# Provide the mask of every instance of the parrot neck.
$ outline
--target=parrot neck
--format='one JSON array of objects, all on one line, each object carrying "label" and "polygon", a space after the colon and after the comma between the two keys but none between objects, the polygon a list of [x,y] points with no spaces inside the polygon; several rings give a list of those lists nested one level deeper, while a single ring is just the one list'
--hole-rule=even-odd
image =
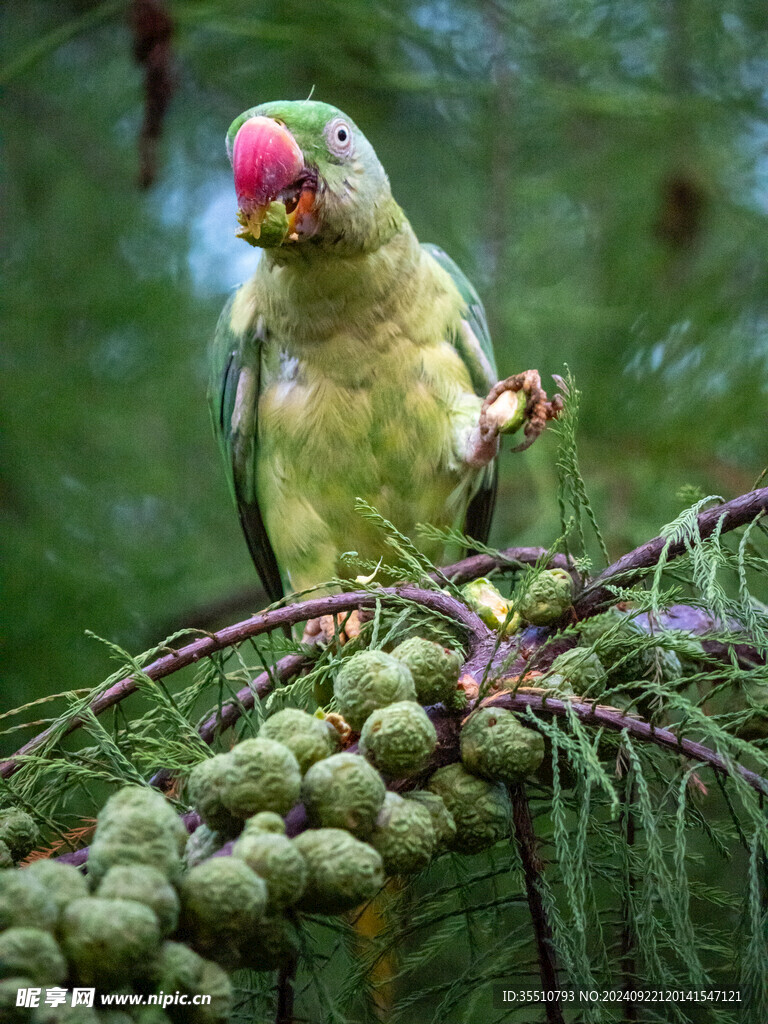
[{"label": "parrot neck", "polygon": [[376,355],[391,355],[406,333],[412,343],[419,344],[419,325],[429,323],[441,282],[435,280],[433,262],[423,251],[405,216],[388,240],[373,251],[361,254],[320,258],[318,252],[302,260],[279,263],[266,253],[253,280],[259,299],[255,307],[268,310],[265,320],[269,333],[289,355],[296,356],[307,366],[315,365],[326,374],[346,376],[363,362],[370,366]]}]

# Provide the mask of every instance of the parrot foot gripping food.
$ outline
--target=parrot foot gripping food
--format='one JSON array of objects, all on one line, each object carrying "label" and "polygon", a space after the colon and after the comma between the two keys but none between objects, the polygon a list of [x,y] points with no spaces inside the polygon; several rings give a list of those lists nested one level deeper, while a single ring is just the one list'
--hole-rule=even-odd
[{"label": "parrot foot gripping food", "polygon": [[527,449],[545,429],[547,422],[558,417],[563,408],[563,398],[558,393],[550,400],[541,385],[540,373],[532,369],[509,377],[493,386],[484,400],[480,413],[479,430],[473,439],[473,446],[466,460],[471,464],[481,464],[495,456],[497,449],[497,440],[500,435],[516,432],[524,423],[524,441],[511,450],[518,452]]}]

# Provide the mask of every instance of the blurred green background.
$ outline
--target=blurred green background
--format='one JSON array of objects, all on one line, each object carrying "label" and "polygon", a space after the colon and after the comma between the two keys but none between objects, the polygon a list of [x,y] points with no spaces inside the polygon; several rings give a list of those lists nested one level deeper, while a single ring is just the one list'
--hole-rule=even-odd
[{"label": "blurred green background", "polygon": [[[695,4],[690,0],[473,2],[462,0],[171,1],[175,91],[164,123],[155,184],[140,188],[138,141],[144,110],[143,71],[133,61],[127,2],[10,0],[2,12],[0,70],[4,156],[2,334],[2,682],[0,712],[41,694],[94,684],[111,669],[103,648],[83,634],[88,628],[137,652],[179,625],[237,618],[258,607],[254,573],[230,501],[209,424],[205,398],[207,345],[227,291],[251,273],[259,254],[235,238],[235,200],[223,140],[227,125],[242,109],[268,99],[314,97],[344,108],[370,137],[420,238],[442,244],[475,282],[488,309],[502,375],[537,366],[546,378],[569,364],[581,391],[580,461],[613,557],[651,536],[683,507],[681,484],[729,497],[750,488],[766,464],[766,400],[768,388],[768,7],[760,1]],[[505,456],[493,539],[496,544],[550,544],[558,533],[554,439],[546,437],[525,455]],[[0,740],[11,749],[27,736],[14,732]]]}]

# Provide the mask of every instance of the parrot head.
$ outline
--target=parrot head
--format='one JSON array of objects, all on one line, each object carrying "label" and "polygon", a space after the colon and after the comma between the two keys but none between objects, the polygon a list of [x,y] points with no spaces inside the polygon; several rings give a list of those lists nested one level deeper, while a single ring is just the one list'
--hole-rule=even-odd
[{"label": "parrot head", "polygon": [[242,230],[237,234],[251,244],[287,255],[291,251],[329,251],[347,254],[369,252],[383,243],[398,229],[403,216],[392,198],[388,179],[369,141],[348,117],[332,105],[310,101],[264,103],[242,113],[228,129],[226,144],[233,170],[239,210],[238,217]]}]

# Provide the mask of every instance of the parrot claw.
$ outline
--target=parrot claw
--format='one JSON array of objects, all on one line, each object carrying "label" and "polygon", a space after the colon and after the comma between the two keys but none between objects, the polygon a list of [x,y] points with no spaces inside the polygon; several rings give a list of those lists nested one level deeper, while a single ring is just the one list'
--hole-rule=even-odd
[{"label": "parrot claw", "polygon": [[353,609],[351,613],[339,613],[335,615],[324,615],[307,621],[301,642],[308,644],[322,644],[326,646],[331,645],[337,637],[341,646],[359,635],[362,624],[366,621],[365,614]]},{"label": "parrot claw", "polygon": [[[542,387],[539,372],[533,369],[509,377],[494,386],[484,401],[480,414],[479,427],[481,440],[487,444],[502,433],[512,432],[524,423],[524,441],[511,450],[517,452],[527,449],[545,429],[547,422],[558,417],[564,406],[562,395],[557,394],[550,400]],[[506,396],[519,394],[526,395],[524,407],[514,412],[506,422],[500,419],[499,408],[509,408],[509,400]]]}]

